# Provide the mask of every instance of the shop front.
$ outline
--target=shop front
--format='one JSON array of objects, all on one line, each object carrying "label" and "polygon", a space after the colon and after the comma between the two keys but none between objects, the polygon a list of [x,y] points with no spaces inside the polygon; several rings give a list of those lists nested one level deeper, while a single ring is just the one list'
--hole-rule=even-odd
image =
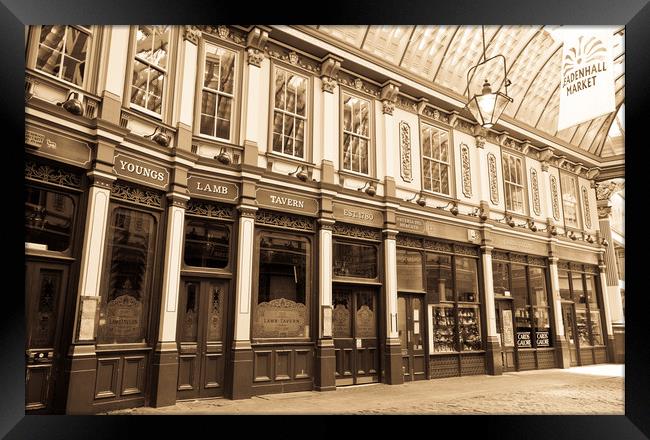
[{"label": "shop front", "polygon": [[381,382],[381,312],[382,272],[378,261],[382,261],[381,242],[381,232],[380,228],[383,224],[383,213],[378,210],[357,207],[339,202],[334,202],[334,215],[336,222],[333,226],[332,308],[332,335],[336,357],[335,382],[336,386]]}]

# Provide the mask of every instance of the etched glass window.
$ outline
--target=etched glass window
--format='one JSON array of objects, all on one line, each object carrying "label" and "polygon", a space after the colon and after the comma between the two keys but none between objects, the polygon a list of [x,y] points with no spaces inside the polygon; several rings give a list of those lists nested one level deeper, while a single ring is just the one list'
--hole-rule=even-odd
[{"label": "etched glass window", "polygon": [[39,70],[76,85],[83,86],[87,62],[88,50],[91,37],[89,26],[76,26],[54,25],[52,26],[42,26],[40,33],[38,51],[35,67]]},{"label": "etched glass window", "polygon": [[230,231],[227,226],[205,221],[192,219],[186,221],[185,230],[185,240],[184,261],[186,265],[191,266],[213,268],[223,268],[227,266],[229,261],[230,237]]},{"label": "etched glass window", "polygon": [[579,222],[578,205],[579,198],[578,196],[577,181],[575,177],[564,173],[560,174],[561,180],[561,185],[563,208],[565,225],[569,227],[579,228],[580,226]]},{"label": "etched glass window", "polygon": [[377,248],[372,245],[364,245],[347,243],[335,242],[333,248],[333,273],[335,276],[368,278],[373,279],[377,277]]},{"label": "etched glass window", "polygon": [[425,190],[450,195],[449,182],[449,136],[447,131],[439,129],[427,124],[422,124],[421,134],[422,150],[422,164],[423,186]]},{"label": "etched glass window", "polygon": [[308,240],[301,238],[286,238],[263,234],[259,237],[259,247],[260,251],[259,264],[258,291],[253,328],[253,337],[262,338],[308,337],[309,318],[308,313],[307,288],[309,245]]},{"label": "etched glass window", "polygon": [[235,82],[235,64],[236,56],[235,52],[216,46],[206,45],[201,97],[200,126],[200,133],[225,140],[231,139]]},{"label": "etched glass window", "polygon": [[416,290],[420,291],[424,288],[423,284],[422,261],[422,254],[417,251],[411,251],[404,249],[397,249],[397,280],[398,290]]},{"label": "etched glass window", "polygon": [[276,67],[274,73],[274,98],[272,146],[273,151],[302,159],[305,159],[305,138],[307,119],[307,95],[308,79],[290,71]]},{"label": "etched glass window", "polygon": [[369,175],[370,133],[370,101],[351,95],[343,94],[343,169]]},{"label": "etched glass window", "polygon": [[426,279],[427,291],[430,303],[437,303],[443,301],[454,301],[453,278],[451,260],[451,256],[440,254],[426,253]]},{"label": "etched glass window", "polygon": [[60,193],[28,186],[25,190],[25,242],[38,244],[44,246],[45,250],[56,251],[64,251],[69,248],[73,231],[75,211],[75,204],[72,197]]},{"label": "etched glass window", "polygon": [[98,343],[124,343],[145,342],[147,323],[149,298],[151,297],[151,286],[155,251],[156,229],[156,219],[150,214],[135,210],[120,207],[113,210],[110,220],[104,270],[106,282],[105,293],[101,298],[98,338]]},{"label": "etched glass window", "polygon": [[151,26],[139,25],[137,29],[131,83],[131,92],[130,103],[159,115],[162,114],[163,95],[167,73],[171,26]]},{"label": "etched glass window", "polygon": [[524,214],[525,213],[524,202],[524,179],[522,158],[503,152],[502,155],[502,162],[504,183],[504,187],[506,202],[506,210]]}]

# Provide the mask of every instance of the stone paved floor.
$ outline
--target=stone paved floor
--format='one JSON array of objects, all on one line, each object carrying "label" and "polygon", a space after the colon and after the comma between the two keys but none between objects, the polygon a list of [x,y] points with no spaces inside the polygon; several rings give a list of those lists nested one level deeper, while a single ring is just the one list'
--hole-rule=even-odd
[{"label": "stone paved floor", "polygon": [[376,384],[339,388],[335,391],[327,392],[312,391],[258,396],[243,400],[218,399],[183,401],[173,406],[160,408],[142,408],[114,411],[109,414],[591,414],[624,414],[624,365],[605,364],[593,366],[512,373],[507,373],[500,376],[472,376],[430,380],[393,386],[382,384]]}]

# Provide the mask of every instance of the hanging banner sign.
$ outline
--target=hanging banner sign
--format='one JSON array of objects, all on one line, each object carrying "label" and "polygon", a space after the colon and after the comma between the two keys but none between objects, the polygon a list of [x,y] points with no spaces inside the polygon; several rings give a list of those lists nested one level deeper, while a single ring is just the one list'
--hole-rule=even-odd
[{"label": "hanging banner sign", "polygon": [[612,29],[575,27],[562,29],[563,48],[561,66],[560,97],[558,122],[557,131],[561,130],[615,111],[615,88],[613,71],[612,46]]}]

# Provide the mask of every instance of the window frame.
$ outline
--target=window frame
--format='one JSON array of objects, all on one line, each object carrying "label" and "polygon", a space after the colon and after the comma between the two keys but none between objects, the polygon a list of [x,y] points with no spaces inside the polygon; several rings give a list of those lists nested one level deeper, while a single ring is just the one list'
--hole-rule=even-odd
[{"label": "window frame", "polygon": [[[294,66],[279,61],[275,59],[271,59],[269,76],[270,80],[269,85],[268,118],[267,149],[267,154],[289,160],[307,164],[311,164],[313,159],[313,147],[312,136],[313,130],[312,126],[314,117],[313,108],[313,93],[314,83],[313,76],[307,72]],[[305,117],[304,118],[305,123],[303,145],[303,156],[302,158],[273,150],[273,122],[276,110],[275,103],[275,78],[277,69],[297,75],[306,79]],[[281,113],[300,118],[299,115],[291,113],[278,109]]]},{"label": "window frame", "polygon": [[[381,256],[380,251],[380,247],[377,242],[368,240],[360,241],[362,240],[347,240],[342,237],[335,236],[332,240],[332,278],[333,282],[345,282],[367,283],[371,284],[380,282],[380,272],[381,274],[380,262]],[[376,276],[373,278],[367,278],[356,276],[342,276],[334,274],[335,254],[335,244],[374,247],[376,254]]]},{"label": "window frame", "polygon": [[[131,92],[133,87],[132,80],[133,70],[135,66],[137,43],[136,39],[138,30],[140,25],[134,25],[130,27],[129,40],[129,48],[126,69],[127,73],[124,86],[123,106],[132,110],[159,120],[163,123],[167,123],[170,119],[170,112],[174,98],[175,83],[174,79],[176,72],[176,60],[177,34],[178,36],[177,26],[170,25],[168,58],[165,70],[165,77],[163,81],[163,87],[161,99],[161,112],[157,113],[153,111],[132,102],[131,99]],[[154,66],[146,60],[139,59],[137,60],[157,70],[161,70],[158,66]]]},{"label": "window frame", "polygon": [[[530,211],[528,196],[526,165],[525,157],[511,151],[507,151],[502,148],[501,151],[501,172],[504,196],[504,208],[506,212],[527,216]],[[506,180],[506,176],[504,168],[504,160],[507,155],[521,161],[521,168],[520,170],[522,178],[522,183],[518,184],[514,182]],[[513,185],[522,188],[522,211],[517,211],[508,206],[508,185]]]},{"label": "window frame", "polygon": [[[562,303],[574,304],[574,311],[577,315],[578,310],[585,311],[589,333],[589,339],[590,345],[581,345],[578,338],[578,345],[580,349],[584,348],[591,349],[595,347],[603,347],[607,345],[607,331],[604,313],[604,309],[602,306],[602,295],[600,283],[600,274],[598,271],[592,272],[586,270],[582,264],[576,265],[569,264],[567,268],[559,269],[568,272],[570,283],[571,300],[561,298]],[[602,344],[594,344],[593,330],[591,316],[592,312],[598,313],[600,322],[600,336],[603,341]],[[579,297],[576,297],[573,286],[575,274],[579,274],[581,279],[582,287],[585,297],[585,303],[579,303]],[[595,297],[595,308],[592,306],[587,293],[587,279],[588,275],[594,277],[594,283],[595,291],[592,292]]]},{"label": "window frame", "polygon": [[[228,274],[232,273],[233,263],[233,239],[234,229],[231,221],[223,220],[221,219],[217,220],[208,217],[193,215],[186,212],[183,225],[183,240],[181,260],[181,268],[182,274],[195,274],[199,272],[223,274]],[[229,237],[228,250],[228,262],[226,266],[222,268],[203,266],[194,266],[187,264],[185,260],[186,252],[187,229],[189,222],[202,222],[206,225],[218,227],[222,227],[226,229]]]},{"label": "window frame", "polygon": [[[375,97],[339,84],[339,164],[338,171],[356,177],[375,179],[377,175],[376,152],[375,113]],[[369,105],[368,149],[368,173],[364,173],[344,168],[344,109],[345,95],[352,97],[368,101]],[[355,133],[351,135],[357,136]]]},{"label": "window frame", "polygon": [[[210,140],[223,143],[238,144],[241,122],[240,114],[242,95],[242,61],[243,57],[241,48],[208,38],[208,35],[204,35],[205,38],[200,39],[199,44],[198,53],[195,94],[194,116],[193,120],[199,123],[195,122],[193,131],[194,135]],[[202,97],[205,69],[205,64],[208,54],[208,50],[207,46],[211,46],[233,52],[235,54],[233,88],[229,139],[225,139],[201,133],[200,121],[201,115]],[[221,92],[214,91],[218,96]]]},{"label": "window frame", "polygon": [[[454,199],[456,195],[455,168],[455,152],[453,136],[453,131],[448,128],[422,117],[422,115],[418,118],[419,126],[420,167],[420,184],[422,192],[441,197]],[[424,162],[425,158],[424,151],[423,138],[422,134],[425,126],[433,128],[440,131],[444,131],[447,133],[448,145],[448,153],[447,151],[448,161],[446,164],[448,167],[448,182],[449,194],[428,190],[424,188]],[[445,163],[433,158],[428,158],[439,163]]]},{"label": "window frame", "polygon": [[69,26],[88,34],[88,42],[85,62],[86,66],[81,86],[65,79],[44,71],[36,67],[38,52],[40,45],[40,38],[42,31],[42,25],[33,25],[29,26],[27,45],[26,62],[27,67],[37,74],[42,75],[54,81],[59,82],[72,89],[72,88],[88,94],[94,94],[97,80],[97,73],[95,68],[98,58],[102,33],[102,26],[92,25],[88,28],[81,25],[66,24],[66,33]]},{"label": "window frame", "polygon": [[[578,176],[572,174],[561,170],[559,174],[560,198],[562,202],[562,218],[565,229],[570,230],[580,230],[583,228],[584,222],[582,211],[581,195],[580,194]],[[563,177],[571,179],[575,184],[574,186],[576,194],[576,200],[575,204],[577,225],[575,226],[567,224],[566,217],[566,211],[565,207]]]}]

